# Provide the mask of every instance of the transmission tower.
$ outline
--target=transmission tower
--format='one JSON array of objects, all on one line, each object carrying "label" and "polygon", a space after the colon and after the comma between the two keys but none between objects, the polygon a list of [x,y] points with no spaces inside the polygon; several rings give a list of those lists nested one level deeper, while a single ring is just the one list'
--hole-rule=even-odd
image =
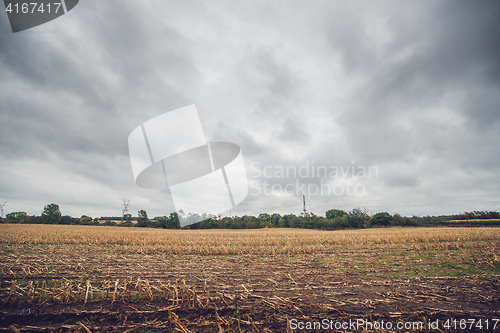
[{"label": "transmission tower", "polygon": [[305,195],[303,195],[303,209],[304,215],[306,212],[306,206]]},{"label": "transmission tower", "polygon": [[130,204],[129,205],[130,201],[130,200],[127,202],[126,203],[124,198],[123,200],[123,204],[122,205],[123,209],[122,214],[121,223],[123,223],[125,213],[129,212],[128,211],[128,208]]},{"label": "transmission tower", "polygon": [[3,218],[3,214],[4,208],[7,202],[6,200],[6,202],[0,205],[1,214],[0,217]]}]

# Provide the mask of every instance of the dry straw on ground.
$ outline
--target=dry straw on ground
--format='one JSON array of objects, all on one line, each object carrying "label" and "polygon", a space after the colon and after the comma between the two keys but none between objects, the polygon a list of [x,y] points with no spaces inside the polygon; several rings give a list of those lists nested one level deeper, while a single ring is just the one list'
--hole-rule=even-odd
[{"label": "dry straw on ground", "polygon": [[234,254],[278,254],[315,253],[330,250],[340,245],[357,245],[364,246],[390,244],[424,244],[455,243],[459,246],[475,241],[491,241],[500,239],[500,228],[399,228],[327,231],[296,229],[221,230],[175,230],[109,227],[48,225],[0,225],[0,241],[11,244],[76,244],[99,245],[122,245],[134,247],[141,247],[142,251],[154,251],[175,254],[225,255]]},{"label": "dry straw on ground", "polygon": [[34,225],[5,225],[0,226],[0,331],[20,332],[291,332],[291,320],[315,321],[327,318],[339,321],[362,319],[393,321],[423,321],[451,318],[500,318],[500,241],[500,228],[398,228],[333,231],[285,229],[235,230],[173,230],[88,226]]}]

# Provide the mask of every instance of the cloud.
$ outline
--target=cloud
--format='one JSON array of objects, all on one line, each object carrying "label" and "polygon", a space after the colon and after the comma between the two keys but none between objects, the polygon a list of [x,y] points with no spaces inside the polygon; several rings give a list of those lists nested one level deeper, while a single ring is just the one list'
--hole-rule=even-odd
[{"label": "cloud", "polygon": [[[173,207],[168,193],[145,191],[135,186],[128,158],[127,138],[130,131],[145,121],[170,110],[196,103],[208,141],[236,142],[241,147],[247,168],[255,161],[262,166],[303,166],[307,161],[326,166],[376,165],[381,173],[375,178],[359,180],[366,188],[364,196],[312,196],[310,206],[320,214],[333,206],[348,209],[363,205],[373,211],[382,209],[412,214],[436,213],[498,207],[484,199],[493,198],[499,185],[500,99],[498,92],[500,81],[500,5],[495,0],[475,3],[453,1],[406,3],[395,1],[360,2],[320,1],[313,3],[302,2],[228,1],[145,2],[88,0],[59,19],[24,32],[11,34],[6,14],[0,17],[0,81],[0,199],[8,200],[12,211],[24,210],[37,215],[48,201],[55,201],[73,215],[119,215],[121,199],[131,199],[133,209],[146,209],[150,216],[169,214]],[[250,195],[245,202],[246,211],[301,211],[301,196]],[[472,195],[459,206],[452,206],[456,194]],[[300,183],[321,185],[321,178],[300,179]],[[285,185],[292,180],[273,178],[269,183]],[[426,200],[433,196],[443,200]]]}]

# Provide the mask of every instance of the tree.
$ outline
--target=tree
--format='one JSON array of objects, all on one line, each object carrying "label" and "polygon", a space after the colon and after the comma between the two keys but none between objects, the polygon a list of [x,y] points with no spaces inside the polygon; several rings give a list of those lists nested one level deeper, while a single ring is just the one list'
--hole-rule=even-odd
[{"label": "tree", "polygon": [[395,213],[391,222],[391,225],[396,226],[406,226],[407,224],[407,219],[410,220],[407,218],[405,218],[400,215],[401,214]]},{"label": "tree", "polygon": [[57,204],[52,203],[50,204],[45,206],[43,211],[42,214],[42,222],[46,224],[59,224],[61,221],[61,213]]},{"label": "tree", "polygon": [[242,217],[242,221],[245,229],[257,229],[258,227],[257,217],[253,216],[246,215]]},{"label": "tree", "polygon": [[294,221],[298,219],[297,218],[294,214],[288,214],[286,215],[285,215],[281,218],[285,221],[282,221],[284,226],[284,227],[289,228],[287,227],[293,228],[291,227],[296,227],[296,225]]},{"label": "tree", "polygon": [[277,213],[273,213],[271,216],[271,223],[273,227],[274,227],[278,226],[279,222],[280,218],[281,220],[281,215]]},{"label": "tree", "polygon": [[43,217],[39,216],[34,215],[30,217],[26,222],[26,223],[35,224],[41,224],[43,223],[42,218]]},{"label": "tree", "polygon": [[61,222],[59,223],[66,225],[74,224],[78,224],[80,220],[78,218],[74,218],[68,215],[66,215],[61,217]]},{"label": "tree", "polygon": [[370,226],[386,226],[390,225],[393,220],[393,218],[389,213],[385,212],[381,212],[376,214],[371,218],[370,222]]},{"label": "tree", "polygon": [[356,208],[349,212],[348,215],[348,219],[349,223],[352,228],[364,228],[368,225],[367,224],[370,219],[370,217],[366,210],[362,210],[361,208]]},{"label": "tree", "polygon": [[91,224],[92,220],[93,221],[92,217],[86,215],[82,215],[80,219],[79,220],[80,224],[86,225]]},{"label": "tree", "polygon": [[300,226],[300,218],[293,214],[288,214],[284,216],[284,218],[287,222],[288,227],[292,228],[296,228]]},{"label": "tree", "polygon": [[6,215],[6,222],[11,223],[22,223],[29,219],[30,217],[24,212],[13,212]]},{"label": "tree", "polygon": [[126,227],[133,227],[134,225],[134,223],[132,221],[128,220],[124,222],[119,224],[119,226]]},{"label": "tree", "polygon": [[314,229],[315,225],[314,224],[314,220],[315,216],[313,213],[307,212],[302,212],[300,218],[300,222],[299,227],[307,229]]},{"label": "tree", "polygon": [[177,212],[173,212],[169,214],[169,228],[172,229],[180,229],[180,223],[179,218]]},{"label": "tree", "polygon": [[168,218],[165,216],[161,216],[159,217],[155,217],[152,222],[152,226],[155,228],[161,228],[166,229],[167,227]]},{"label": "tree", "polygon": [[341,217],[347,215],[347,214],[345,211],[337,209],[331,209],[326,212],[325,215],[327,219],[334,219],[337,217]]},{"label": "tree", "polygon": [[271,221],[271,217],[269,214],[265,213],[261,213],[258,217],[257,220],[258,226],[259,228],[263,228],[269,225],[270,221]]},{"label": "tree", "polygon": [[145,210],[140,210],[138,211],[137,226],[140,227],[148,227],[150,222],[146,212]]},{"label": "tree", "polygon": [[210,229],[216,229],[218,225],[217,221],[212,218],[208,220],[208,224]]},{"label": "tree", "polygon": [[349,220],[349,216],[347,214],[343,216],[337,216],[337,217],[333,219],[332,224],[331,224],[333,228],[338,229],[345,229],[351,227]]},{"label": "tree", "polygon": [[105,226],[116,226],[116,223],[111,221],[112,220],[107,219],[109,220],[107,220],[102,224]]},{"label": "tree", "polygon": [[235,229],[244,229],[244,223],[242,217],[236,217],[233,219],[234,221],[232,228]]},{"label": "tree", "polygon": [[176,212],[172,212],[174,213],[170,213],[169,217],[165,216],[155,217],[156,222],[149,225],[157,228],[170,229],[178,229],[180,228],[180,224],[178,216]]},{"label": "tree", "polygon": [[229,217],[226,217],[223,219],[224,223],[224,228],[227,229],[232,229],[234,224],[234,222],[233,218]]}]

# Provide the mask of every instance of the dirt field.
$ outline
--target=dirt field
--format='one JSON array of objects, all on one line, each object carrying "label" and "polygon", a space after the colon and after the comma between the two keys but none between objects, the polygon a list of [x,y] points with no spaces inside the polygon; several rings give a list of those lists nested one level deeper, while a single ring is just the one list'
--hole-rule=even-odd
[{"label": "dirt field", "polygon": [[378,327],[383,331],[500,331],[500,280],[500,228],[401,228],[341,231],[323,231],[275,229],[236,231],[212,230],[184,231],[110,227],[19,225],[0,225],[0,330],[15,332],[279,332],[375,331]]}]

